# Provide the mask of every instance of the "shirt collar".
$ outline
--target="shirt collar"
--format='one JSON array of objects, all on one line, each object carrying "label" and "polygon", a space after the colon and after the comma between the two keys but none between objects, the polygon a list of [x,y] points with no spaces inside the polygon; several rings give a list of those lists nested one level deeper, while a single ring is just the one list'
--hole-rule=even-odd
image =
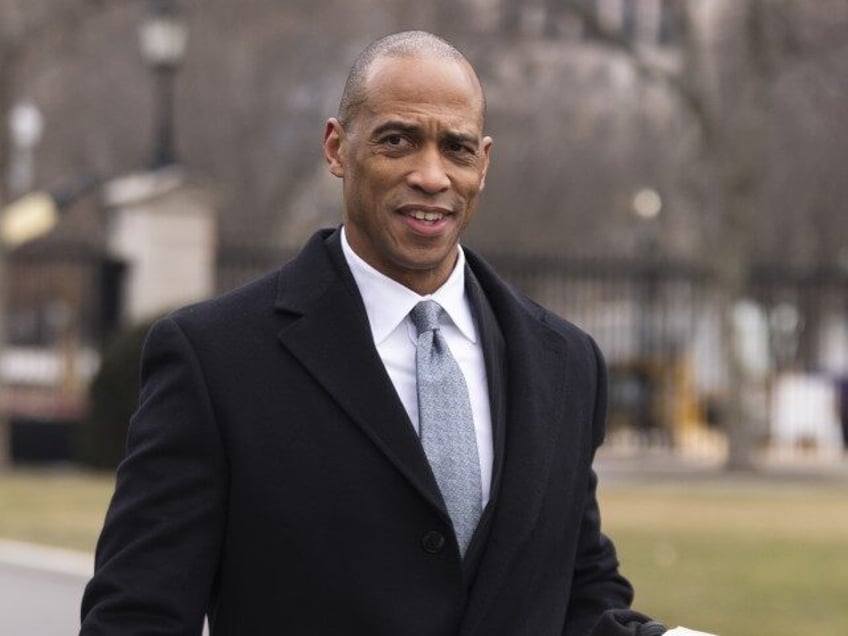
[{"label": "shirt collar", "polygon": [[407,316],[414,306],[422,300],[432,299],[442,306],[450,319],[464,336],[473,343],[477,342],[476,331],[469,302],[465,294],[465,257],[462,248],[458,245],[458,258],[452,273],[444,284],[431,295],[422,296],[378,271],[353,251],[346,237],[345,228],[342,227],[341,240],[344,257],[350,269],[363,300],[374,340],[378,345],[384,341]]}]

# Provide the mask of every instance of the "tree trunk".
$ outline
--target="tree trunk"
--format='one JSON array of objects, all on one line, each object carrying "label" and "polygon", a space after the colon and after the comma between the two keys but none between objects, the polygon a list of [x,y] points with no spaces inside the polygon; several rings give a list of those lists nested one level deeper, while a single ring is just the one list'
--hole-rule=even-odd
[{"label": "tree trunk", "polygon": [[506,35],[512,36],[517,35],[520,29],[521,9],[522,3],[518,0],[501,0],[501,31]]},{"label": "tree trunk", "polygon": [[743,298],[748,287],[749,274],[747,264],[738,252],[725,255],[726,261],[717,267],[717,283],[719,287],[721,331],[721,338],[726,369],[727,399],[724,423],[727,440],[727,454],[725,468],[731,471],[751,471],[755,469],[756,433],[756,417],[750,408],[752,393],[755,389],[743,356],[739,327],[736,315],[737,303]]}]

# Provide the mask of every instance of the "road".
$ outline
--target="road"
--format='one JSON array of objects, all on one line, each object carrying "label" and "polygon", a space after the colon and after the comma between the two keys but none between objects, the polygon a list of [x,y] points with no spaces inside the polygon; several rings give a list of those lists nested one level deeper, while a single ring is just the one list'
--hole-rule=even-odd
[{"label": "road", "polygon": [[65,571],[50,571],[46,569],[0,561],[0,634],[7,636],[69,636],[79,633],[79,603],[86,580],[85,576]]},{"label": "road", "polygon": [[[0,636],[74,636],[78,634],[80,621],[79,610],[82,593],[93,567],[93,555],[60,549],[10,541],[0,539]],[[203,631],[204,636],[208,636],[208,626]]]}]

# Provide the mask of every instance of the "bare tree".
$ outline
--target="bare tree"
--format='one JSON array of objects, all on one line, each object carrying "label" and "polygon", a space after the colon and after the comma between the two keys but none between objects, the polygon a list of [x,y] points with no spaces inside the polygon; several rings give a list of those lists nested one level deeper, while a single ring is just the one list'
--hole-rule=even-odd
[{"label": "bare tree", "polygon": [[[810,10],[795,0],[752,0],[712,3],[710,16],[704,3],[681,0],[682,13],[681,64],[673,66],[659,64],[649,48],[642,46],[622,29],[609,29],[599,21],[597,12],[586,2],[575,0],[562,3],[583,22],[585,33],[593,40],[628,56],[637,71],[647,80],[662,83],[677,100],[699,131],[699,159],[686,179],[695,187],[704,215],[704,236],[709,237],[706,263],[712,270],[720,292],[723,340],[727,365],[727,430],[729,441],[728,469],[752,469],[756,438],[755,417],[745,403],[751,384],[739,346],[733,318],[734,306],[750,290],[751,270],[763,217],[764,187],[767,175],[769,118],[774,86],[789,65],[821,53],[820,45],[805,48],[798,31],[809,24]],[[845,11],[830,3],[829,11],[839,14],[837,23],[844,23]],[[841,46],[844,42],[844,31],[830,36]]]}]

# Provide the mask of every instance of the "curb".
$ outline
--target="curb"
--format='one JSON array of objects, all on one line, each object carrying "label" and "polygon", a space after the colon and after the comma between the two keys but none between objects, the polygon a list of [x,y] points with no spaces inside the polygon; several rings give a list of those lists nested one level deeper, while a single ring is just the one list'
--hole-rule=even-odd
[{"label": "curb", "polygon": [[69,575],[85,579],[90,578],[93,572],[94,556],[89,553],[22,542],[0,539],[0,564],[10,565],[39,571]]}]

